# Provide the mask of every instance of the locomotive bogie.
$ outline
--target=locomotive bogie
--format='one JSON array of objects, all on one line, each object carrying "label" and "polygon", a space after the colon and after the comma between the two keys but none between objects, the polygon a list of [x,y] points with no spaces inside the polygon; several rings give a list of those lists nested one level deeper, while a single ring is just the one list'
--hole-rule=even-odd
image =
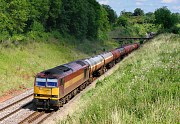
[{"label": "locomotive bogie", "polygon": [[34,103],[35,108],[39,110],[39,109],[48,110],[52,109],[55,110],[59,108],[59,100],[45,99],[34,98],[33,101],[33,105]]}]

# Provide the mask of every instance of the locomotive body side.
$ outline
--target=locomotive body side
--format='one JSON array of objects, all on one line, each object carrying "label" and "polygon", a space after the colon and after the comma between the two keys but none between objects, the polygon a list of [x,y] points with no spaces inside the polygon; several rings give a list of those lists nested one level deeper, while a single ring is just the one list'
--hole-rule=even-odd
[{"label": "locomotive body side", "polygon": [[80,86],[83,83],[89,79],[89,64],[84,61],[84,62],[80,64],[82,65],[77,64],[77,62],[72,63],[70,64],[71,68],[72,69],[74,70],[73,73],[70,74],[65,77],[64,78],[64,85],[62,82],[63,86],[62,84],[63,87],[62,90],[63,88],[63,92],[60,96],[61,98],[63,97],[72,91],[76,88]]}]

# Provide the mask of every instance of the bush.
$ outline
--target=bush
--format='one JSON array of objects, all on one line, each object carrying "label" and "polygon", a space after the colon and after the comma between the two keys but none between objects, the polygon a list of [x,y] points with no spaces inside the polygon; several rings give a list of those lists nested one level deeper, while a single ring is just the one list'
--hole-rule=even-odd
[{"label": "bush", "polygon": [[176,25],[171,28],[171,32],[176,34],[180,34],[180,26]]}]

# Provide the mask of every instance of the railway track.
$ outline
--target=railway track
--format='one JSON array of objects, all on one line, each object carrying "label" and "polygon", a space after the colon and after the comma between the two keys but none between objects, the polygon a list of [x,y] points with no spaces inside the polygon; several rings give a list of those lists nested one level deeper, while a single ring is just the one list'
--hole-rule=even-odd
[{"label": "railway track", "polygon": [[31,103],[32,105],[32,100],[33,94],[30,94],[26,96],[7,105],[1,108],[0,111],[0,122],[1,122],[10,116],[16,113],[21,110],[21,109],[26,107],[30,105]]},{"label": "railway track", "polygon": [[23,124],[30,123],[39,124],[43,122],[55,112],[50,112],[46,113],[45,111],[41,112],[35,111],[34,112],[20,122],[17,124]]}]

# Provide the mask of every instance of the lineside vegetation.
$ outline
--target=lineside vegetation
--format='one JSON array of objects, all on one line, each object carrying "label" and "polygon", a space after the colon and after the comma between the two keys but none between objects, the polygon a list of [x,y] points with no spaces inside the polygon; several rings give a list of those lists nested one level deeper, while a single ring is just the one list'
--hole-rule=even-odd
[{"label": "lineside vegetation", "polygon": [[[9,44],[12,46],[5,47],[7,43],[0,44],[0,74],[1,72],[0,79],[1,84],[0,91],[0,96],[1,96],[8,93],[12,93],[17,90],[21,90],[33,87],[34,77],[37,73],[50,68],[72,61],[80,59],[86,58],[92,55],[96,55],[98,53],[102,53],[105,49],[106,51],[119,46],[118,43],[109,41],[105,42],[101,42],[91,41],[87,40],[82,43],[78,43],[78,42],[75,38],[74,41],[71,37],[70,42],[68,39],[64,39],[59,42],[59,40],[52,38],[53,39],[48,39],[52,41],[51,42],[47,41],[35,41],[37,42],[32,41],[28,43],[24,44],[20,44],[17,46],[13,45],[15,44]],[[91,48],[92,49],[87,49],[87,48]]]},{"label": "lineside vegetation", "polygon": [[180,66],[180,55],[179,57],[180,49],[179,47],[180,43],[180,36],[172,34],[164,34],[157,37],[151,41],[147,43],[141,48],[131,54],[120,63],[120,67],[115,73],[101,81],[98,82],[96,88],[90,91],[84,95],[78,105],[79,107],[78,111],[69,116],[65,120],[57,122],[60,123],[91,124],[91,123],[95,124],[114,123],[112,124],[129,123],[179,123],[180,121],[179,115],[180,109],[180,76],[179,78],[180,72],[179,68]]}]

